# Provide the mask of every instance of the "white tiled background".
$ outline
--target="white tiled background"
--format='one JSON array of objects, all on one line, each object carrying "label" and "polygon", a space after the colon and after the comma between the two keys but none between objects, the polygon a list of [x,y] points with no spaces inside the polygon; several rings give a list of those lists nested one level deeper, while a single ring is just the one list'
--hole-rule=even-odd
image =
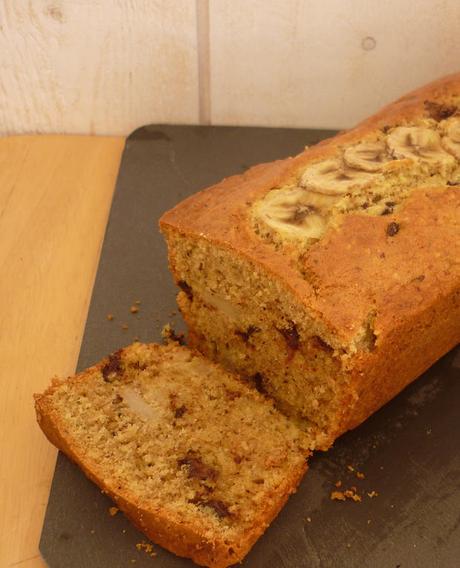
[{"label": "white tiled background", "polygon": [[127,134],[140,125],[151,122],[329,127],[346,128],[406,91],[444,74],[460,70],[460,0],[0,0],[0,133],[47,132]]}]

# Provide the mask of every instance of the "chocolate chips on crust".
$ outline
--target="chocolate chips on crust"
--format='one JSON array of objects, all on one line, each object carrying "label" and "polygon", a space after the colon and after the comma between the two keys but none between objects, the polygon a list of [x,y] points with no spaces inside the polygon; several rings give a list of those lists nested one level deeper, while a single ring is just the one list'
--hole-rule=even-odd
[{"label": "chocolate chips on crust", "polygon": [[400,226],[399,224],[395,222],[392,222],[388,224],[386,230],[386,234],[391,237],[395,236],[399,231],[400,230]]},{"label": "chocolate chips on crust", "polygon": [[457,110],[457,106],[442,104],[427,100],[424,103],[425,108],[430,117],[439,122],[439,121],[444,120],[455,114]]}]

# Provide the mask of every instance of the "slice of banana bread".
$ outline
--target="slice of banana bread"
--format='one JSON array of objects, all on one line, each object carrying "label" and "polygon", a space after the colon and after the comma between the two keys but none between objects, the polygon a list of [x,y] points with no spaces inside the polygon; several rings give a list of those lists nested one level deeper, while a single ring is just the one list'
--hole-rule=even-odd
[{"label": "slice of banana bread", "polygon": [[149,538],[180,556],[185,556],[204,566],[225,567],[241,560],[283,506],[290,493],[294,492],[306,469],[309,442],[301,431],[275,409],[272,403],[238,379],[186,348],[171,344],[167,346],[136,343],[113,354],[97,365],[67,380],[55,380],[46,393],[35,396],[38,421],[49,440],[79,465],[90,479],[99,485]]},{"label": "slice of banana bread", "polygon": [[204,354],[252,380],[258,388],[274,398],[279,408],[308,432],[318,448],[327,449],[341,433],[358,425],[460,341],[460,74],[441,79],[398,100],[353,129],[310,148],[294,158],[257,166],[240,176],[234,176],[187,199],[163,216],[159,223],[168,243],[170,268],[180,289],[178,302],[190,331],[190,341]]}]

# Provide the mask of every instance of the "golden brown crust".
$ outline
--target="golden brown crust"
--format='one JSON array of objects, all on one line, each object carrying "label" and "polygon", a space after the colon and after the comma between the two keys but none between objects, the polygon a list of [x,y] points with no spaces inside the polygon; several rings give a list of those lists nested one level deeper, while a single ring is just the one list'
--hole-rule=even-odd
[{"label": "golden brown crust", "polygon": [[[115,480],[106,479],[99,464],[88,458],[66,429],[58,414],[54,411],[51,401],[51,395],[63,381],[55,378],[52,385],[42,394],[35,395],[35,407],[38,424],[50,442],[77,464],[89,479],[99,486],[142,532],[154,542],[180,556],[191,558],[195,563],[212,568],[225,568],[241,561],[283,507],[290,494],[294,493],[307,468],[306,461],[298,468],[290,472],[271,500],[268,494],[264,507],[254,519],[253,529],[240,535],[238,542],[228,542],[217,534],[212,538],[194,523],[173,514],[165,508],[147,509],[141,504],[136,496],[123,487],[118,487]],[[106,364],[107,358],[98,364],[77,375],[74,379],[84,381],[89,375],[102,368]]]},{"label": "golden brown crust", "polygon": [[[223,248],[259,267],[277,281],[345,346],[350,346],[365,322],[371,320],[377,348],[373,352],[357,354],[350,366],[351,384],[358,399],[345,392],[344,411],[337,434],[356,425],[393,396],[459,341],[459,245],[460,192],[458,187],[423,188],[412,192],[397,213],[381,217],[347,214],[338,228],[330,228],[326,235],[303,255],[301,271],[290,257],[255,235],[248,214],[251,205],[273,188],[287,185],[295,179],[300,169],[309,163],[334,156],[337,148],[345,143],[356,142],[387,126],[395,126],[429,115],[424,102],[431,100],[447,105],[460,95],[460,73],[436,81],[401,98],[351,130],[306,150],[296,157],[254,167],[242,175],[232,177],[185,200],[161,218],[160,226],[165,235],[179,234],[189,239],[202,239]],[[393,222],[398,224],[398,234],[388,235],[388,225]]]}]

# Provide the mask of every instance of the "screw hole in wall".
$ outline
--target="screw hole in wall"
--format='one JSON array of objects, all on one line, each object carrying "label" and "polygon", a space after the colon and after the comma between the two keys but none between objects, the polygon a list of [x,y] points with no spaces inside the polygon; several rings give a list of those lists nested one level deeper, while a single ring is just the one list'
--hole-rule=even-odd
[{"label": "screw hole in wall", "polygon": [[370,36],[367,36],[362,39],[361,44],[362,49],[366,51],[371,51],[375,49],[376,45],[376,41],[374,37]]}]

